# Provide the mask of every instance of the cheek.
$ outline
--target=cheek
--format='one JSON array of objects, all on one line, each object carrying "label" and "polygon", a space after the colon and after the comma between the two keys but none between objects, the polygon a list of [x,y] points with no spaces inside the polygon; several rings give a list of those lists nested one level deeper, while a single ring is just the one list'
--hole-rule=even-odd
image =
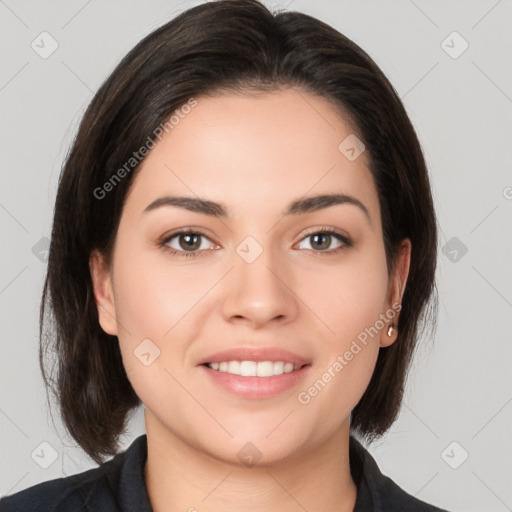
[{"label": "cheek", "polygon": [[[314,312],[325,324],[319,341],[323,349],[318,351],[317,367],[298,397],[298,402],[305,406],[305,410],[325,421],[321,428],[335,429],[340,418],[347,417],[366,389],[373,373],[379,352],[380,331],[383,327],[381,317],[388,287],[388,277],[384,249],[376,242],[374,249],[355,253],[344,261],[344,265],[334,265],[321,271],[310,269],[301,274],[301,282],[304,286],[302,296],[305,303],[314,305]],[[327,409],[331,412],[327,416],[321,412]],[[305,283],[314,283],[314,286],[305,287]]]},{"label": "cheek", "polygon": [[[374,345],[363,345],[359,343],[357,348],[349,344],[346,351],[340,351],[333,355],[327,364],[320,366],[305,387],[300,390],[297,397],[301,413],[305,421],[310,421],[314,423],[311,436],[315,437],[320,431],[323,436],[333,434],[339,427],[341,422],[348,418],[366,390],[372,376],[378,354],[378,348]],[[350,353],[350,359],[346,356]]]},{"label": "cheek", "polygon": [[132,335],[160,339],[190,311],[207,288],[208,282],[202,286],[197,280],[197,272],[194,277],[192,266],[188,269],[171,263],[161,254],[148,255],[141,250],[139,253],[133,252],[127,256],[118,258],[114,280],[116,314],[118,319]]},{"label": "cheek", "polygon": [[371,379],[379,352],[382,325],[380,319],[387,288],[387,269],[376,261],[371,266],[364,265],[341,268],[315,282],[313,302],[317,307],[318,315],[328,327],[322,330],[323,334],[319,341],[322,345],[322,349],[318,351],[317,367],[297,398],[307,414],[318,419],[318,428],[333,432],[339,427],[340,418],[347,418],[365,391]]},{"label": "cheek", "polygon": [[[303,290],[302,296],[307,298],[305,302],[312,305],[311,309],[327,325],[325,340],[332,340],[332,345],[341,350],[344,346],[361,333],[375,325],[384,311],[385,300],[388,292],[388,277],[384,251],[377,244],[373,251],[355,252],[341,264],[322,268],[311,269],[311,274],[305,273],[301,279]],[[378,322],[378,326],[382,327],[382,323]],[[309,285],[314,282],[314,286]]]},{"label": "cheek", "polygon": [[153,257],[145,250],[127,252],[123,249],[130,245],[127,240],[116,247],[115,261],[114,288],[116,317],[120,326],[118,338],[124,365],[129,379],[137,394],[145,404],[157,406],[173,386],[172,376],[164,371],[168,371],[180,381],[184,380],[183,365],[186,337],[181,335],[183,330],[188,324],[187,314],[198,300],[201,290],[190,281],[190,277],[178,267],[174,268],[167,262],[165,257]]},{"label": "cheek", "polygon": [[[161,371],[165,368],[182,381],[186,376],[186,360],[187,350],[190,340],[199,338],[202,322],[197,320],[198,315],[203,314],[209,291],[218,279],[219,270],[205,267],[199,272],[196,265],[186,266],[172,261],[159,251],[149,251],[145,248],[130,251],[124,250],[131,245],[125,237],[116,248],[115,259],[114,289],[116,317],[120,326],[118,338],[125,368],[134,387],[141,398],[146,395],[153,385],[162,380],[166,381],[170,377]],[[147,368],[136,356],[148,352],[159,355]],[[134,240],[131,247],[138,247]],[[147,396],[152,396],[153,390]]]}]

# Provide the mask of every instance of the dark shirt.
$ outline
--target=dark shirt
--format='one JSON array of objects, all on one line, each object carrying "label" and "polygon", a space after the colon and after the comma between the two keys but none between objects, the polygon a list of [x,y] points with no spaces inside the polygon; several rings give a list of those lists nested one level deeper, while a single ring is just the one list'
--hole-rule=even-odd
[{"label": "dark shirt", "polygon": [[[136,438],[128,448],[100,466],[78,474],[41,483],[1,499],[0,504],[0,512],[152,512],[151,506],[145,484],[144,469],[147,457],[147,439],[145,434]],[[381,473],[374,459],[361,443],[351,436],[349,446],[349,456],[352,477],[357,487],[357,496],[354,512],[447,512],[441,509],[421,501],[408,494],[387,477]]]}]

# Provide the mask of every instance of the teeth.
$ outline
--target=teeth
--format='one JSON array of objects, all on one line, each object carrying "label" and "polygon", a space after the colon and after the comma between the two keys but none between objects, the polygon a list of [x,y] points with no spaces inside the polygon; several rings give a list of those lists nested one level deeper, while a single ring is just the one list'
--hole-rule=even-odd
[{"label": "teeth", "polygon": [[300,369],[301,365],[295,365],[281,361],[274,362],[270,361],[255,362],[253,361],[225,361],[227,362],[213,363],[208,363],[208,367],[214,370],[244,376],[249,376],[266,377],[278,375],[291,372]]},{"label": "teeth", "polygon": [[273,366],[273,375],[279,375],[283,373],[284,373],[284,368],[285,364],[283,362],[279,361],[277,362],[275,362]]},{"label": "teeth", "polygon": [[240,364],[240,375],[245,376],[257,376],[257,369],[258,363],[251,361],[242,361]]},{"label": "teeth", "polygon": [[241,363],[238,361],[229,361],[227,365],[227,369],[226,371],[233,374],[240,375],[241,373]]},{"label": "teeth", "polygon": [[290,363],[286,363],[285,365],[284,363],[284,367],[283,369],[284,373],[289,373],[293,371],[294,369],[294,365]]}]

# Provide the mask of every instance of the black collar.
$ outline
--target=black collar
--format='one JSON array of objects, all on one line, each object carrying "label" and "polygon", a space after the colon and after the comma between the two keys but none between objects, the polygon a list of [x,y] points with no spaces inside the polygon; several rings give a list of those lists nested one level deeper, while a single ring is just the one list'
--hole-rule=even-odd
[{"label": "black collar", "polygon": [[[444,512],[442,510],[419,500],[408,494],[390,479],[381,473],[374,459],[363,445],[354,437],[350,435],[349,446],[349,457],[352,477],[357,487],[357,497],[354,512],[378,512],[405,511]],[[135,439],[126,451],[115,456],[106,466],[110,464],[117,467],[118,471],[113,468],[107,472],[115,478],[111,483],[119,501],[120,509],[124,512],[151,512],[151,507],[145,484],[144,470],[147,457],[147,439],[145,434]]]}]

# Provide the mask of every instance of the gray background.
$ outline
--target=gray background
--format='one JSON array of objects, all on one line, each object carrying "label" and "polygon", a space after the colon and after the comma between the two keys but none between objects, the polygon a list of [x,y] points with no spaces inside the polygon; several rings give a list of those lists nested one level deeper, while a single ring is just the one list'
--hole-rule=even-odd
[{"label": "gray background", "polygon": [[[265,3],[269,6],[302,11],[326,21],[361,45],[383,69],[402,98],[419,135],[431,173],[434,194],[441,230],[438,282],[440,301],[438,329],[434,340],[426,338],[415,359],[401,415],[387,435],[370,447],[382,470],[413,495],[455,511],[512,511],[511,469],[512,377],[510,372],[512,295],[510,222],[512,205],[511,146],[512,110],[512,4],[511,0],[453,1],[325,1],[285,0]],[[53,425],[38,365],[38,309],[45,268],[46,245],[60,167],[86,105],[122,56],[150,31],[199,1],[28,1],[0,0],[1,46],[1,75],[0,79],[2,183],[0,201],[2,244],[0,291],[2,341],[0,363],[0,423],[1,441],[0,494],[9,494],[38,483],[95,467],[65,433],[56,413]],[[129,435],[123,439],[123,448],[144,431],[142,409],[132,419]],[[59,45],[53,54],[44,59],[31,46],[33,40],[39,52],[51,50],[51,39],[39,35],[46,30]]]}]

